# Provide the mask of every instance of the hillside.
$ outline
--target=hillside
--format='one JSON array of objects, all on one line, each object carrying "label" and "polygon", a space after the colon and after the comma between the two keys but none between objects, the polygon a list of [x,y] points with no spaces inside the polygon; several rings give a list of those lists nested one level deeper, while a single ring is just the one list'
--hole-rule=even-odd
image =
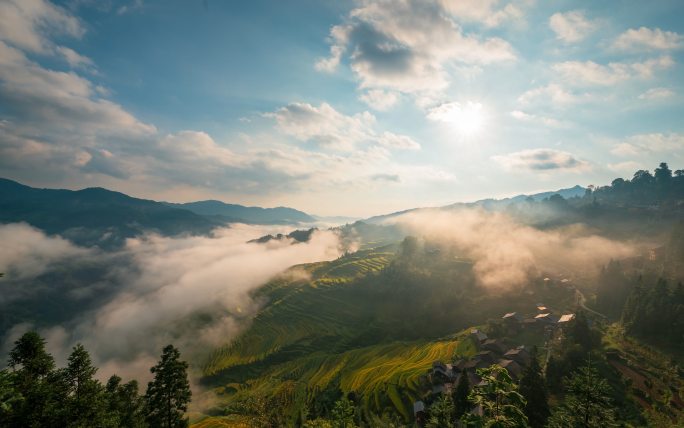
[{"label": "hillside", "polygon": [[116,192],[101,188],[91,188],[75,191],[59,189],[44,189],[32,188],[7,179],[0,179],[0,223],[25,222],[50,234],[59,234],[81,245],[97,245],[103,247],[117,247],[127,238],[135,236],[147,231],[153,231],[164,235],[189,234],[206,234],[221,223],[185,210],[169,207],[159,202],[135,198]]},{"label": "hillside", "polygon": [[[215,351],[204,367],[203,383],[217,398],[216,408],[208,413],[239,413],[242,405],[257,397],[284,401],[282,411],[294,419],[303,406],[322,406],[323,397],[352,393],[361,398],[367,412],[378,415],[387,412],[398,415],[407,422],[411,420],[411,403],[422,395],[425,387],[422,379],[434,360],[449,360],[456,355],[470,356],[475,350],[463,330],[471,326],[485,324],[489,318],[499,318],[503,313],[533,307],[536,301],[543,300],[559,308],[572,304],[574,294],[562,288],[549,288],[540,278],[523,293],[502,297],[485,293],[473,284],[472,263],[451,253],[436,254],[428,248],[407,258],[405,245],[394,244],[351,254],[334,261],[294,267],[288,274],[266,285],[258,295],[269,302],[255,318],[249,329],[228,346]],[[214,421],[228,424],[233,417]],[[205,418],[201,426],[213,426]]]},{"label": "hillside", "polygon": [[255,207],[250,207],[234,204],[229,204],[215,200],[208,200],[186,203],[165,203],[170,206],[187,210],[203,216],[215,217],[228,222],[233,222],[237,221],[246,223],[261,224],[286,224],[309,223],[316,222],[315,218],[301,211],[292,208],[284,207],[269,208]]},{"label": "hillside", "polygon": [[237,222],[251,224],[296,224],[302,222],[314,222],[314,218],[303,212],[283,207],[273,208],[247,207],[215,201],[206,201],[183,204],[171,204],[131,197],[125,194],[101,188],[88,188],[76,191],[61,189],[40,189],[26,186],[11,180],[0,178],[0,223],[25,222],[50,234],[58,234],[80,245],[96,246],[106,249],[121,247],[126,238],[138,236],[146,232],[154,232],[166,236],[207,234],[216,227]]},{"label": "hillside", "polygon": [[554,195],[558,195],[566,199],[583,196],[587,190],[583,187],[576,184],[574,187],[561,189],[554,191],[548,191],[532,194],[522,194],[508,198],[496,199],[492,198],[484,199],[473,202],[459,202],[440,207],[420,208],[415,208],[387,214],[371,217],[363,221],[370,223],[380,223],[386,220],[400,216],[408,213],[426,210],[445,210],[465,208],[477,208],[479,207],[491,210],[505,209],[508,205],[524,202],[530,200],[538,202],[548,198]]}]

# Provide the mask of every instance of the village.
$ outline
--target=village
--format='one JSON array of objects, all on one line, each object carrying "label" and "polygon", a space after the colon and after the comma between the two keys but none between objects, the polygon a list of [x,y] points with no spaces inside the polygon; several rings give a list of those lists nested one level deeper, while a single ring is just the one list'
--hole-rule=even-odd
[{"label": "village", "polygon": [[[475,345],[476,353],[468,358],[455,358],[452,362],[434,361],[426,376],[426,383],[430,389],[425,391],[424,400],[418,400],[413,403],[413,415],[418,426],[424,426],[427,415],[428,404],[443,394],[451,394],[459,383],[461,376],[467,376],[468,385],[477,385],[484,382],[477,373],[478,369],[486,368],[496,364],[504,368],[514,381],[519,381],[525,368],[531,363],[532,354],[530,344],[515,343],[510,337],[518,336],[522,331],[542,336],[547,352],[551,341],[560,338],[567,327],[575,318],[575,313],[556,314],[542,303],[537,303],[536,311],[524,316],[516,312],[505,313],[496,323],[504,333],[495,338],[490,338],[482,329],[476,328],[471,329],[467,339]],[[476,407],[472,412],[479,412]]]}]

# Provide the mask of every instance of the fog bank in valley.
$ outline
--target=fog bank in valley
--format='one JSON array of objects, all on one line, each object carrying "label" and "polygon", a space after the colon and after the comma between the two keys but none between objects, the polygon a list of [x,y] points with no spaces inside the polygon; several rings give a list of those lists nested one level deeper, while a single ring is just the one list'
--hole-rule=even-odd
[{"label": "fog bank in valley", "polygon": [[[281,230],[271,227],[257,227],[238,224],[215,230],[211,236],[197,236],[174,238],[151,235],[129,240],[123,250],[115,255],[78,247],[59,237],[52,237],[24,224],[0,225],[0,237],[5,242],[21,243],[18,251],[2,250],[2,268],[9,282],[21,280],[21,296],[31,292],[31,280],[59,263],[64,268],[74,263],[90,260],[95,263],[107,257],[108,292],[113,294],[104,303],[64,324],[40,329],[47,339],[49,348],[59,362],[65,360],[73,345],[81,341],[91,353],[103,378],[115,372],[125,377],[134,376],[145,380],[149,375],[148,369],[156,361],[162,347],[170,342],[176,344],[186,356],[196,356],[228,342],[249,322],[261,303],[254,299],[251,292],[292,265],[337,258],[343,251],[336,233],[329,231],[315,231],[308,242],[294,244],[291,239],[273,240],[265,244],[247,243],[250,239]],[[32,326],[20,323],[9,330],[2,348],[5,354],[16,338]],[[77,295],[68,298],[78,299]]]},{"label": "fog bank in valley", "polygon": [[522,285],[533,275],[542,272],[557,272],[580,271],[587,273],[595,272],[611,259],[619,259],[634,255],[638,251],[633,243],[613,240],[599,235],[580,224],[545,230],[541,230],[518,222],[505,213],[491,212],[477,208],[454,210],[425,210],[407,213],[389,221],[404,228],[408,234],[423,238],[428,242],[453,248],[474,261],[474,270],[479,283],[488,289],[502,291]]}]

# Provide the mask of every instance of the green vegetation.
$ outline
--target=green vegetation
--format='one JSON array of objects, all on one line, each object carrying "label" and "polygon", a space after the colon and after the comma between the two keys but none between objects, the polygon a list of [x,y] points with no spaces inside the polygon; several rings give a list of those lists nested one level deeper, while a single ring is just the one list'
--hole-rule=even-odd
[{"label": "green vegetation", "polygon": [[[478,350],[468,336],[470,325],[481,325],[510,311],[525,311],[541,300],[560,308],[574,303],[574,293],[566,288],[550,285],[540,279],[530,284],[524,292],[506,298],[486,293],[475,285],[471,263],[446,249],[435,251],[432,246],[419,240],[409,239],[400,244],[359,251],[331,262],[297,266],[261,289],[257,297],[269,301],[245,332],[228,346],[215,352],[205,366],[203,384],[211,389],[219,401],[208,413],[222,415],[198,419],[201,425],[244,423],[237,415],[254,417],[260,412],[246,409],[245,404],[259,399],[278,402],[287,423],[321,418],[329,420],[335,402],[347,394],[354,394],[360,420],[368,422],[380,417],[399,418],[404,424],[413,420],[412,402],[423,399],[426,390],[425,375],[434,361],[449,361],[456,358],[472,356]],[[530,344],[541,341],[541,335],[536,334]]]},{"label": "green vegetation", "polygon": [[597,369],[588,365],[579,368],[570,378],[566,380],[567,395],[562,406],[555,411],[549,422],[549,426],[555,428],[567,427],[590,428],[599,428],[616,426],[615,421],[616,417],[610,397],[610,388],[606,380],[601,377]]},{"label": "green vegetation", "polygon": [[525,370],[519,386],[519,392],[525,399],[526,403],[524,409],[525,415],[527,416],[530,427],[535,428],[541,428],[545,426],[550,413],[548,402],[548,393],[540,364],[538,360],[537,349],[538,348],[534,347],[531,354],[531,361],[529,365]]},{"label": "green vegetation", "polygon": [[80,343],[74,347],[64,368],[56,369],[53,357],[45,349],[45,340],[32,330],[26,333],[16,341],[9,358],[9,369],[0,371],[0,426],[22,427],[109,428],[173,428],[189,426],[184,414],[190,399],[190,392],[187,376],[187,363],[180,361],[178,352],[171,344],[164,349],[160,362],[151,369],[155,379],[149,384],[145,397],[138,396],[138,385],[135,380],[121,386],[121,378],[114,374],[104,386],[94,377],[98,369],[92,364],[89,354]]},{"label": "green vegetation", "polygon": [[466,413],[462,418],[467,426],[477,427],[516,428],[528,427],[528,419],[523,410],[526,404],[525,398],[518,392],[518,388],[506,370],[499,366],[495,365],[485,369],[480,369],[476,372],[482,379],[481,383],[474,386],[469,396],[470,403],[479,408],[482,412]]}]

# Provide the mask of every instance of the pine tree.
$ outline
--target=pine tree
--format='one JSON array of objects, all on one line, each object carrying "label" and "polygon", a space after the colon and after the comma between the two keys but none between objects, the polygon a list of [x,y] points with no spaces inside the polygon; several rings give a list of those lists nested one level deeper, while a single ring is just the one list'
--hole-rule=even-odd
[{"label": "pine tree", "polygon": [[20,394],[15,386],[15,378],[14,374],[6,370],[0,370],[0,426],[9,426],[14,412],[14,408],[18,407],[23,399],[22,395]]},{"label": "pine tree", "polygon": [[11,426],[18,427],[47,426],[60,426],[56,411],[59,407],[63,397],[60,390],[52,385],[52,380],[55,376],[54,368],[55,366],[53,357],[45,350],[45,341],[36,331],[30,331],[21,336],[16,342],[10,353],[8,363],[14,373],[14,388],[24,398],[13,407]]},{"label": "pine tree", "polygon": [[147,407],[146,412],[146,418],[150,426],[154,428],[175,428],[188,426],[188,419],[183,417],[191,398],[191,393],[187,376],[188,363],[180,360],[180,353],[174,346],[168,345],[163,349],[161,360],[149,370],[154,374],[154,379],[149,382],[145,398]]},{"label": "pine tree", "polygon": [[606,380],[600,377],[599,372],[590,364],[589,364],[578,369],[571,378],[566,379],[567,393],[564,404],[555,411],[549,421],[549,427],[556,428],[599,428],[615,426],[615,413],[609,397],[610,388]]},{"label": "pine tree", "polygon": [[482,379],[481,384],[475,385],[469,396],[470,401],[481,410],[480,414],[466,413],[461,419],[467,426],[509,428],[524,428],[529,426],[527,417],[523,411],[526,404],[524,397],[520,394],[507,371],[498,365],[483,369],[478,369],[477,373]]},{"label": "pine tree", "polygon": [[540,428],[544,427],[550,414],[548,403],[548,394],[542,374],[541,368],[538,361],[537,348],[536,346],[532,349],[530,365],[525,370],[519,386],[521,395],[526,399],[525,413],[528,418],[531,428]]},{"label": "pine tree", "polygon": [[454,403],[449,395],[444,394],[429,408],[429,418],[426,425],[427,428],[450,428],[454,427]]},{"label": "pine tree", "polygon": [[455,418],[458,419],[465,413],[470,410],[470,402],[468,401],[468,397],[470,390],[470,386],[468,377],[467,373],[465,369],[463,369],[458,381],[455,389],[453,395],[453,400],[455,411]]},{"label": "pine tree", "polygon": [[68,359],[67,367],[61,371],[64,383],[68,390],[68,398],[65,404],[67,412],[66,421],[66,426],[76,428],[116,426],[116,421],[108,412],[104,389],[98,380],[94,379],[97,369],[92,362],[89,354],[81,344],[77,344],[73,349]]},{"label": "pine tree", "polygon": [[593,347],[594,343],[594,339],[585,314],[583,311],[579,311],[576,316],[569,331],[569,336],[572,342],[572,343],[580,345],[586,352],[590,351]]},{"label": "pine tree", "polygon": [[141,428],[146,427],[143,412],[143,401],[138,392],[138,382],[134,380],[122,385],[120,376],[114,375],[109,379],[105,388],[108,400],[108,408],[110,412],[115,418],[117,422],[117,426],[123,428]]}]

